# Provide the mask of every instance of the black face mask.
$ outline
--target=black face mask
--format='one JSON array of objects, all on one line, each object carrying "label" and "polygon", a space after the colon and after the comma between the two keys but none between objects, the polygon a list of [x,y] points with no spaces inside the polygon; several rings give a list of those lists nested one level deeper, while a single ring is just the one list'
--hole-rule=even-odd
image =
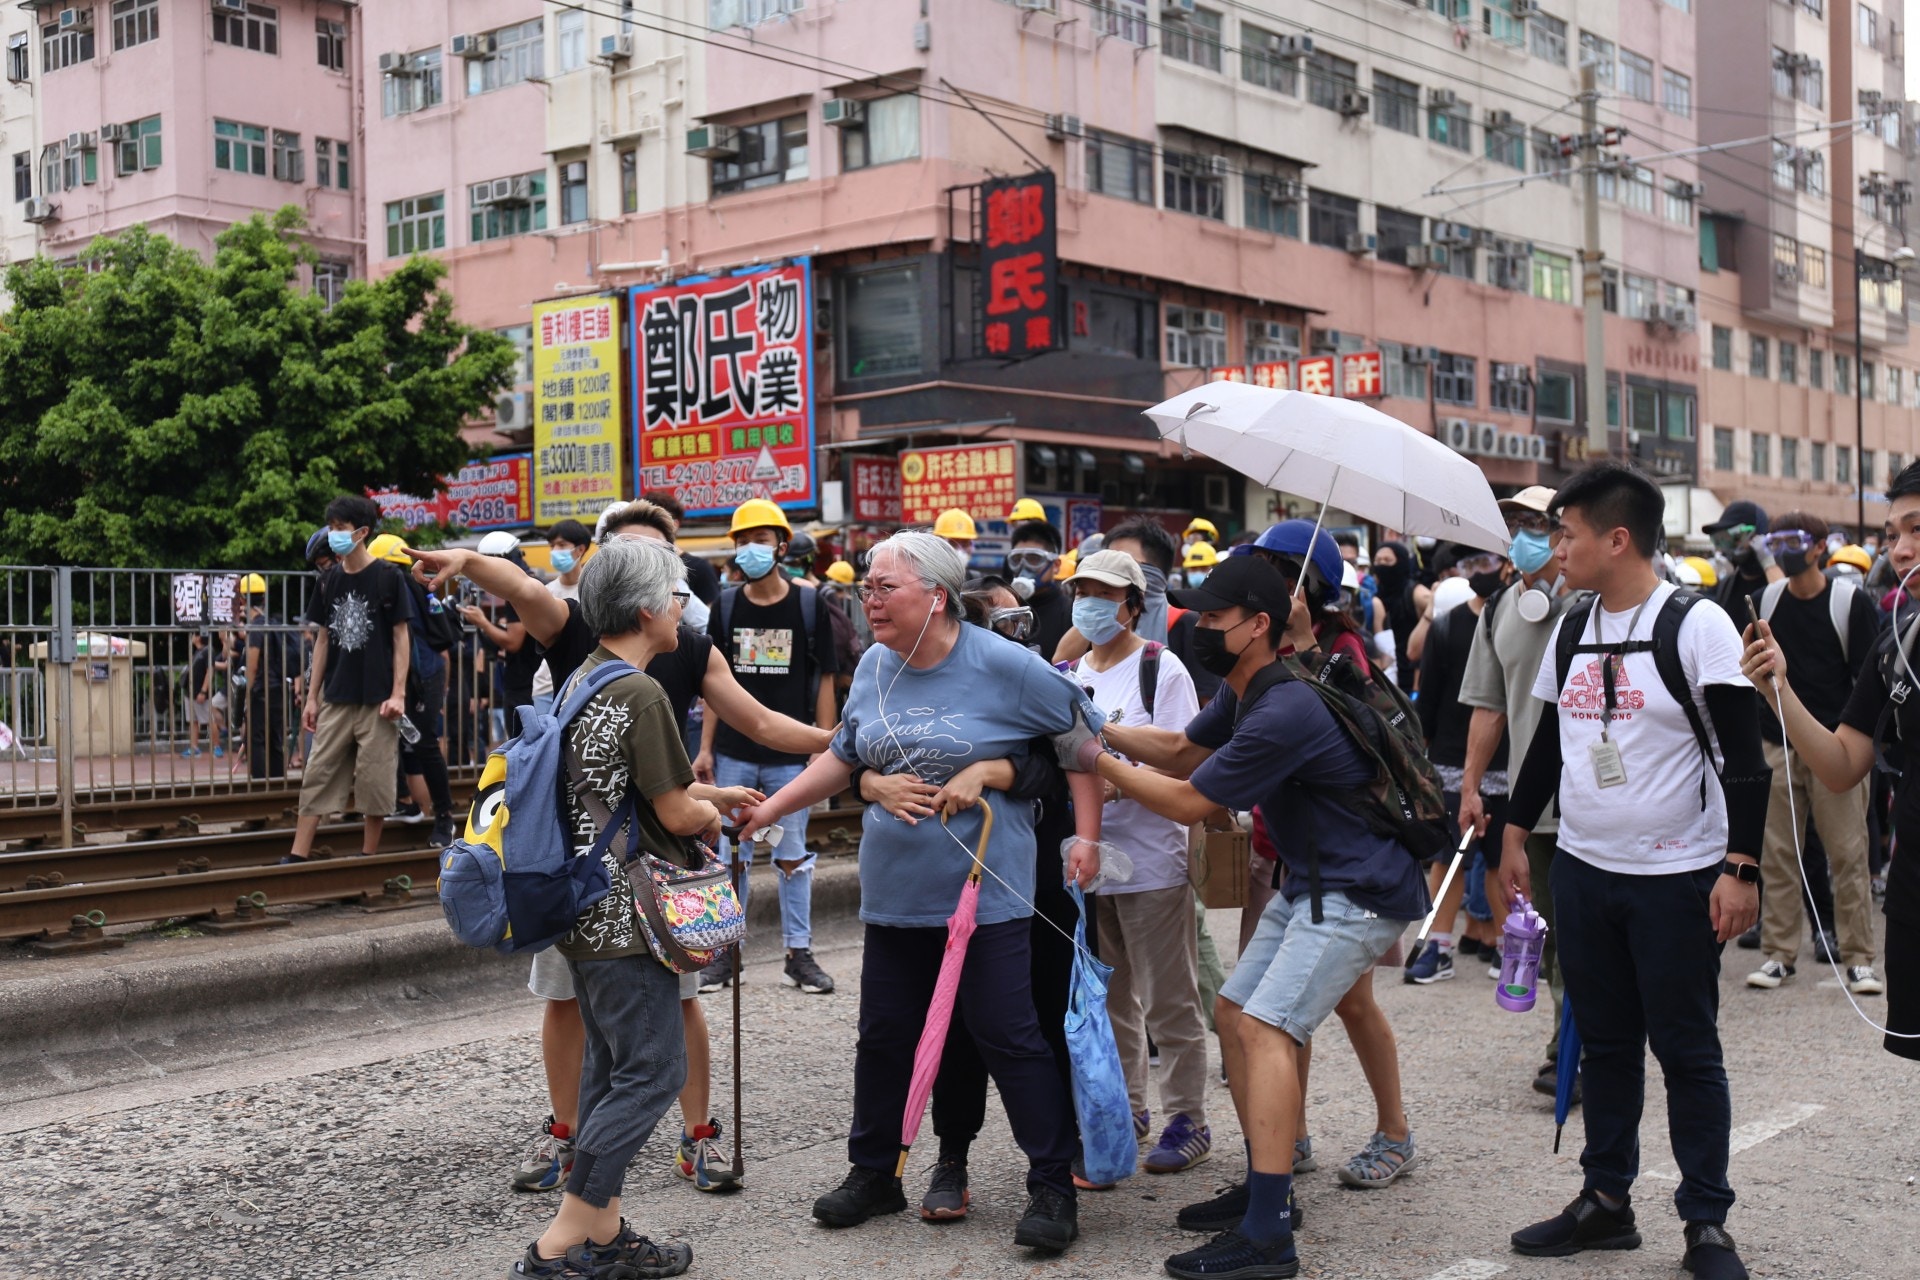
[{"label": "black face mask", "polygon": [[1778,566],[1787,577],[1794,577],[1808,568],[1811,562],[1807,553],[1782,553],[1775,558]]},{"label": "black face mask", "polygon": [[1468,577],[1469,584],[1475,595],[1483,599],[1487,598],[1494,594],[1504,583],[1503,574],[1498,570],[1473,574]]},{"label": "black face mask", "polygon": [[1244,650],[1237,652],[1226,648],[1226,636],[1252,619],[1243,619],[1242,623],[1226,629],[1197,627],[1193,633],[1192,650],[1195,661],[1208,673],[1224,678],[1234,670]]}]

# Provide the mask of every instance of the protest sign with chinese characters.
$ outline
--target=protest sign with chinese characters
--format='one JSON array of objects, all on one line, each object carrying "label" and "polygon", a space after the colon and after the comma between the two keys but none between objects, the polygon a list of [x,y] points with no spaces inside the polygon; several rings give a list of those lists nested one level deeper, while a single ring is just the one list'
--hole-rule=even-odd
[{"label": "protest sign with chinese characters", "polygon": [[1015,444],[997,443],[904,451],[899,459],[902,522],[909,525],[931,525],[941,512],[955,507],[966,511],[977,521],[1002,521],[1018,496],[1019,465]]},{"label": "protest sign with chinese characters", "polygon": [[481,530],[533,524],[532,454],[512,454],[470,463],[457,474],[442,477],[446,490],[423,498],[392,489],[370,490],[369,495],[380,505],[383,519],[399,518],[408,529],[430,524]]},{"label": "protest sign with chinese characters", "polygon": [[986,181],[979,186],[982,215],[981,253],[982,309],[981,345],[988,356],[1025,357],[1057,349],[1066,345],[1058,319],[1058,277],[1054,174],[1049,171]]},{"label": "protest sign with chinese characters", "polygon": [[640,490],[671,489],[690,515],[725,513],[749,498],[768,498],[786,507],[810,507],[817,503],[814,439],[811,284],[807,258],[786,265],[635,289],[630,292],[637,485]]},{"label": "protest sign with chinese characters", "polygon": [[533,305],[534,522],[543,525],[571,517],[592,521],[609,503],[620,499],[621,463],[619,336],[614,297],[595,297],[537,303]]}]

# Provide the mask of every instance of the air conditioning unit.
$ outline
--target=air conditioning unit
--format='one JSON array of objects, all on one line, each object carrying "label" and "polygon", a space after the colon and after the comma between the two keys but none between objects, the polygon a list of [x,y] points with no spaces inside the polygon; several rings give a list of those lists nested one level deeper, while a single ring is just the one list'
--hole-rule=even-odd
[{"label": "air conditioning unit", "polygon": [[1474,229],[1471,235],[1472,242],[1478,247],[1491,249],[1500,246],[1501,238],[1492,231],[1484,228]]},{"label": "air conditioning unit", "polygon": [[1312,55],[1316,49],[1311,35],[1284,35],[1278,38],[1276,51],[1279,57],[1290,58],[1298,58]]},{"label": "air conditioning unit", "polygon": [[1704,184],[1697,182],[1677,182],[1672,189],[1672,193],[1679,198],[1690,201],[1700,201],[1704,196]]},{"label": "air conditioning unit", "polygon": [[1063,141],[1070,137],[1084,136],[1084,127],[1082,118],[1076,115],[1058,114],[1049,114],[1046,118],[1046,134],[1051,141]]},{"label": "air conditioning unit", "polygon": [[1458,96],[1456,92],[1450,89],[1442,87],[1437,87],[1429,89],[1429,106],[1444,108],[1450,108],[1458,104]]},{"label": "air conditioning unit", "polygon": [[390,52],[379,55],[377,63],[380,74],[397,76],[413,74],[410,54],[403,52]]},{"label": "air conditioning unit", "polygon": [[1285,202],[1296,202],[1307,198],[1307,185],[1303,180],[1292,178],[1271,178],[1266,180],[1268,192],[1273,199]]},{"label": "air conditioning unit", "polygon": [[1439,434],[1444,443],[1457,452],[1465,453],[1470,452],[1473,441],[1473,425],[1464,419],[1456,418],[1441,419]]},{"label": "air conditioning unit", "polygon": [[213,0],[212,6],[215,12],[223,12],[243,14],[247,12],[248,7],[247,0]]},{"label": "air conditioning unit", "polygon": [[450,48],[454,57],[470,60],[485,58],[495,52],[495,38],[490,34],[455,35],[451,42]]},{"label": "air conditioning unit", "polygon": [[93,11],[89,8],[69,8],[59,11],[58,25],[61,32],[83,32],[93,30]]},{"label": "air conditioning unit", "polygon": [[1512,0],[1511,7],[1512,16],[1518,19],[1526,19],[1539,16],[1543,10],[1539,0]]},{"label": "air conditioning unit", "polygon": [[1696,308],[1691,304],[1680,303],[1663,305],[1658,312],[1662,321],[1677,332],[1693,332],[1697,326],[1697,317]]},{"label": "air conditioning unit", "polygon": [[531,398],[528,392],[516,392],[499,395],[495,403],[495,427],[502,432],[524,430],[531,427]]},{"label": "air conditioning unit", "polygon": [[1348,233],[1345,240],[1345,249],[1349,254],[1360,256],[1376,252],[1379,240],[1375,234],[1355,231]]},{"label": "air conditioning unit", "polygon": [[602,37],[600,45],[600,58],[607,62],[622,62],[631,59],[633,51],[633,36],[629,33],[621,33]]},{"label": "air conditioning unit", "polygon": [[1161,7],[1162,18],[1177,21],[1184,21],[1194,13],[1196,6],[1196,0],[1162,0]]},{"label": "air conditioning unit", "polygon": [[1432,239],[1437,244],[1466,246],[1471,244],[1474,237],[1472,228],[1463,223],[1436,221],[1431,226]]},{"label": "air conditioning unit", "polygon": [[[496,203],[511,203],[517,205],[530,204],[535,197],[534,176],[529,174],[509,179],[496,180]],[[507,183],[507,190],[504,195],[500,194],[499,189],[501,183]]]},{"label": "air conditioning unit", "polygon": [[470,190],[470,204],[475,208],[490,206],[496,203],[495,191],[497,184],[493,182],[481,182],[473,185]]},{"label": "air conditioning unit", "polygon": [[1799,274],[1797,264],[1783,261],[1775,261],[1774,266],[1774,273],[1777,280],[1788,283],[1798,282]]},{"label": "air conditioning unit", "polygon": [[687,131],[686,152],[691,155],[703,158],[729,160],[738,158],[740,154],[739,130],[731,125],[708,124],[691,128]]},{"label": "air conditioning unit", "polygon": [[126,130],[124,125],[119,123],[103,123],[98,132],[99,141],[104,144],[116,143],[126,136]]},{"label": "air conditioning unit", "polygon": [[1504,110],[1491,110],[1487,113],[1486,127],[1491,130],[1501,130],[1509,128],[1513,125],[1515,118],[1512,112]]},{"label": "air conditioning unit", "polygon": [[32,197],[22,203],[22,218],[29,223],[41,224],[55,220],[57,216],[57,207],[49,200],[43,197]]},{"label": "air conditioning unit", "polygon": [[1370,113],[1370,98],[1366,93],[1350,90],[1342,92],[1337,100],[1336,109],[1340,115],[1347,118],[1364,117]]},{"label": "air conditioning unit", "polygon": [[834,127],[845,127],[862,124],[865,120],[865,102],[860,100],[837,98],[831,98],[822,104],[822,124]]},{"label": "air conditioning unit", "polygon": [[1437,348],[1432,346],[1407,346],[1402,353],[1402,364],[1412,367],[1421,367],[1430,366],[1437,358],[1439,353]]},{"label": "air conditioning unit", "polygon": [[1217,155],[1204,156],[1204,172],[1211,176],[1223,177],[1232,172],[1232,165],[1225,156]]},{"label": "air conditioning unit", "polygon": [[90,132],[77,131],[68,134],[65,139],[66,151],[70,154],[89,152],[97,150],[97,142],[96,135]]},{"label": "air conditioning unit", "polygon": [[1421,244],[1409,246],[1406,250],[1406,264],[1409,268],[1418,269],[1445,270],[1451,265],[1451,248],[1443,244]]}]

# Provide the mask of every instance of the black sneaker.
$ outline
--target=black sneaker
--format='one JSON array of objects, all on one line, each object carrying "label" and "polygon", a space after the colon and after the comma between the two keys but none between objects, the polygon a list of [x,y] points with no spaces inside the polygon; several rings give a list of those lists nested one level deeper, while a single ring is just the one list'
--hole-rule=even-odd
[{"label": "black sneaker", "polygon": [[1551,1097],[1556,1096],[1558,1070],[1556,1062],[1550,1061],[1541,1066],[1537,1072],[1531,1085],[1535,1092]]},{"label": "black sneaker", "polygon": [[1813,933],[1811,949],[1815,960],[1823,964],[1833,964],[1838,962],[1840,955],[1837,939],[1832,931],[1820,930]]},{"label": "black sneaker", "polygon": [[1758,950],[1761,945],[1761,926],[1757,922],[1738,937],[1735,944],[1741,949]]},{"label": "black sneaker", "polygon": [[1510,1241],[1515,1252],[1534,1257],[1564,1257],[1588,1250],[1630,1250],[1640,1247],[1641,1238],[1635,1227],[1630,1197],[1616,1210],[1607,1209],[1591,1190],[1583,1190],[1560,1214],[1514,1233]]},{"label": "black sneaker", "polygon": [[658,1243],[633,1231],[623,1218],[619,1234],[612,1243],[601,1245],[591,1241],[570,1252],[570,1256],[583,1249],[596,1276],[604,1280],[654,1280],[661,1277],[679,1276],[687,1271],[693,1259],[692,1246],[675,1243]]},{"label": "black sneaker", "polygon": [[839,1187],[816,1200],[812,1212],[816,1220],[829,1227],[841,1228],[859,1225],[877,1214],[891,1214],[904,1210],[907,1206],[900,1179],[880,1170],[854,1165]]},{"label": "black sneaker", "polygon": [[920,1214],[925,1221],[956,1221],[967,1216],[970,1198],[966,1163],[958,1160],[942,1159],[937,1163],[922,1202]]},{"label": "black sneaker", "polygon": [[410,802],[397,806],[389,816],[388,821],[410,824],[416,824],[426,820],[427,816],[419,805]]},{"label": "black sneaker", "polygon": [[[1245,1218],[1250,1199],[1245,1182],[1226,1187],[1212,1200],[1183,1207],[1177,1215],[1176,1224],[1181,1230],[1216,1233],[1237,1228]],[[1290,1231],[1297,1232],[1304,1226],[1304,1212],[1300,1207],[1295,1192],[1289,1191]],[[1300,1172],[1301,1166],[1296,1154],[1295,1171]]]},{"label": "black sneaker", "polygon": [[452,815],[445,815],[435,819],[429,838],[429,843],[432,847],[444,849],[456,839],[459,833],[457,821]]},{"label": "black sneaker", "polygon": [[729,986],[733,980],[732,959],[730,952],[723,952],[711,963],[701,970],[698,985],[698,993],[705,994],[721,990]]},{"label": "black sneaker", "polygon": [[833,978],[824,972],[815,961],[810,948],[794,948],[787,951],[782,980],[784,984],[810,994],[832,994],[836,988]]},{"label": "black sneaker", "polygon": [[1078,1236],[1076,1198],[1048,1186],[1040,1186],[1032,1190],[1023,1215],[1016,1226],[1014,1241],[1018,1246],[1056,1253],[1064,1252]]},{"label": "black sneaker", "polygon": [[1236,1280],[1286,1280],[1297,1275],[1300,1266],[1291,1234],[1265,1245],[1258,1244],[1233,1229],[1218,1235],[1205,1246],[1166,1259],[1164,1266],[1166,1274],[1179,1280],[1214,1280],[1219,1277],[1232,1277]]},{"label": "black sneaker", "polygon": [[1749,1274],[1737,1253],[1734,1241],[1721,1223],[1689,1222],[1685,1228],[1686,1251],[1681,1266],[1701,1280],[1749,1280]]}]

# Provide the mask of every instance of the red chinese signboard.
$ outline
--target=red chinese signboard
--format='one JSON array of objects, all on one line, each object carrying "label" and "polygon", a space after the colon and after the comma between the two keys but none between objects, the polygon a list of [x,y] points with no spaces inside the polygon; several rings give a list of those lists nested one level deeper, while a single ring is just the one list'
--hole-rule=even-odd
[{"label": "red chinese signboard", "polygon": [[1335,379],[1336,357],[1330,355],[1299,359],[1297,363],[1297,389],[1312,394],[1333,396],[1337,394]]},{"label": "red chinese signboard", "polygon": [[1209,368],[1207,372],[1208,381],[1225,381],[1243,383],[1248,382],[1246,366],[1235,365]]},{"label": "red chinese signboard", "polygon": [[811,327],[812,305],[808,259],[798,259],[786,265],[715,278],[636,288],[630,293],[637,488],[673,490],[690,515],[724,514],[749,498],[768,498],[787,507],[816,505]]},{"label": "red chinese signboard", "polygon": [[977,520],[1002,520],[1018,497],[1018,471],[1015,446],[1008,443],[907,450],[899,458],[901,522],[909,525],[932,524],[940,512],[952,508],[964,509]]},{"label": "red chinese signboard", "polygon": [[513,454],[470,463],[456,475],[442,477],[446,491],[421,498],[392,489],[370,490],[369,495],[379,504],[383,519],[399,518],[409,529],[431,524],[481,530],[534,524],[531,454]]},{"label": "red chinese signboard", "polygon": [[1340,358],[1343,397],[1355,399],[1376,398],[1384,395],[1382,353],[1377,350],[1343,354]]},{"label": "red chinese signboard", "polygon": [[979,193],[982,211],[981,264],[983,299],[982,346],[988,356],[1025,357],[1064,347],[1065,335],[1059,332],[1057,250],[1054,176],[1050,171],[982,182]]},{"label": "red chinese signboard", "polygon": [[1294,387],[1292,362],[1285,361],[1259,363],[1252,366],[1250,380],[1254,385],[1283,390],[1290,390]]},{"label": "red chinese signboard", "polygon": [[902,512],[900,461],[892,457],[856,457],[848,459],[848,484],[851,494],[849,509],[853,522],[863,524],[900,524]]}]

